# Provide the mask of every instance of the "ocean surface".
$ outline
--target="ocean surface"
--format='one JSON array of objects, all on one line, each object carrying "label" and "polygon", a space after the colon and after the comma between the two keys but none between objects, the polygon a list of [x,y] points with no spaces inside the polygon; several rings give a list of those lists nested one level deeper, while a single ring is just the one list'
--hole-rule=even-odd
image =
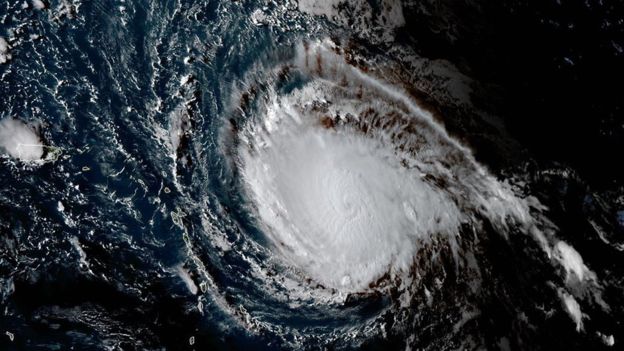
[{"label": "ocean surface", "polygon": [[617,349],[624,339],[624,194],[622,159],[624,128],[622,90],[624,15],[621,2],[591,1],[566,4],[505,1],[493,6],[477,2],[373,0],[368,1],[48,0],[0,1],[0,349],[5,350],[404,350],[490,349],[494,350]]}]

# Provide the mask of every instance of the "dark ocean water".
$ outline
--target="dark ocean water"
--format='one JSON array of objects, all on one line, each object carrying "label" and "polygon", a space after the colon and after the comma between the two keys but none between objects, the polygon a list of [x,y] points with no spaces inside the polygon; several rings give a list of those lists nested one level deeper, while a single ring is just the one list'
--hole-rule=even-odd
[{"label": "dark ocean water", "polygon": [[[623,134],[621,81],[624,16],[620,3],[602,2],[568,5],[503,2],[498,6],[463,2],[346,1],[324,15],[294,1],[103,1],[51,0],[40,10],[27,1],[0,2],[0,36],[9,44],[10,60],[0,66],[0,119],[17,119],[33,129],[44,146],[42,160],[32,163],[1,152],[0,161],[0,350],[290,349],[617,349],[624,336],[624,192],[621,167]],[[487,210],[475,205],[460,228],[459,258],[451,254],[453,241],[438,240],[418,251],[408,280],[382,277],[367,290],[347,293],[324,285],[280,257],[253,208],[237,162],[243,131],[270,109],[268,95],[288,96],[317,81],[322,84],[335,78],[326,68],[368,74],[429,109],[454,139],[469,147],[494,180],[530,212],[531,230],[520,221],[503,218],[500,226]],[[393,100],[364,78],[325,99],[308,97],[317,107],[375,98]],[[329,39],[349,68],[319,63],[315,73],[298,72],[294,62],[305,46],[306,60],[325,60],[331,54],[307,48]],[[452,176],[426,180],[449,194],[468,183],[457,204],[472,200],[471,169],[450,165]],[[377,111],[382,114],[401,103],[385,101]],[[388,4],[398,4],[402,16],[391,17]],[[450,151],[447,162],[470,162]],[[545,245],[534,232],[546,233]]]}]

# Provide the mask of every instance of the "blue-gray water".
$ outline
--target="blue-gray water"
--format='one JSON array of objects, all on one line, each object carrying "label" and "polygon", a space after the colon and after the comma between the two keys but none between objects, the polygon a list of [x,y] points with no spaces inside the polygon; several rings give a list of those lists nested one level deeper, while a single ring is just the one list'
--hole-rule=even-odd
[{"label": "blue-gray water", "polygon": [[[557,163],[538,163],[511,137],[490,126],[481,130],[491,116],[458,100],[463,94],[459,69],[427,70],[422,64],[446,67],[435,53],[414,66],[410,54],[419,53],[398,29],[412,26],[376,18],[381,2],[370,1],[373,12],[335,12],[352,18],[332,20],[301,11],[296,2],[178,0],[164,1],[54,1],[37,11],[29,1],[6,1],[0,4],[0,34],[10,45],[11,60],[0,66],[0,118],[15,118],[35,128],[45,147],[44,161],[33,165],[2,153],[0,167],[0,349],[14,350],[244,349],[452,349],[466,347],[529,349],[535,347],[608,347],[612,335],[616,346],[623,336],[622,318],[622,245],[624,205],[619,187],[591,191],[574,169]],[[597,288],[575,292],[586,317],[582,331],[578,331],[562,299],[566,276],[521,229],[510,229],[511,239],[503,239],[494,226],[484,225],[463,247],[478,264],[479,277],[464,274],[451,257],[422,258],[422,281],[434,293],[433,303],[419,286],[420,295],[399,302],[400,288],[350,296],[339,304],[306,281],[293,283],[288,264],[275,259],[274,250],[246,205],[249,201],[230,158],[231,140],[224,138],[252,116],[269,84],[286,93],[305,83],[305,78],[279,69],[290,64],[300,43],[331,38],[354,54],[353,65],[364,68],[373,63],[395,73],[403,87],[413,84],[415,97],[448,118],[444,123],[453,134],[467,143],[475,141],[475,154],[501,179],[509,179],[525,195],[534,195],[550,208],[543,214],[557,224],[557,236],[573,243],[597,278]],[[586,227],[577,234],[578,222]]]}]

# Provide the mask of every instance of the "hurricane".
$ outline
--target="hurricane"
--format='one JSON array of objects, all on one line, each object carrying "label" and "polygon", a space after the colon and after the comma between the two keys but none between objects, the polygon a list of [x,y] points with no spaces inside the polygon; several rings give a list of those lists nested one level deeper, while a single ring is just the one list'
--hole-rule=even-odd
[{"label": "hurricane", "polygon": [[512,100],[534,105],[510,94],[525,83],[513,81],[507,91],[466,57],[453,57],[453,49],[445,49],[443,39],[462,49],[462,33],[472,34],[470,15],[464,18],[444,6],[391,0],[373,1],[99,1],[51,0],[0,4],[0,288],[2,349],[169,350],[343,350],[560,349],[617,348],[622,334],[622,268],[624,217],[620,184],[598,187],[572,165],[542,159],[505,119]]}]

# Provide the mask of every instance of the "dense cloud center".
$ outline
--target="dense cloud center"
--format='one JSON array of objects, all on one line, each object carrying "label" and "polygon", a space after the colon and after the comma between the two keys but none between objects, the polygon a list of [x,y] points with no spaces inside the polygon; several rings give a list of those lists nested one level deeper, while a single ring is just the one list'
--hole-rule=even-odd
[{"label": "dense cloud center", "polygon": [[325,285],[346,290],[362,289],[391,269],[397,271],[409,268],[419,241],[439,232],[454,234],[460,222],[460,214],[456,205],[442,192],[437,191],[415,174],[404,168],[393,150],[377,140],[360,135],[325,129],[309,120],[304,120],[299,123],[287,119],[280,122],[280,130],[265,136],[269,142],[255,153],[243,152],[245,180],[255,200],[261,220],[267,227],[267,232],[286,256],[313,277]]}]

